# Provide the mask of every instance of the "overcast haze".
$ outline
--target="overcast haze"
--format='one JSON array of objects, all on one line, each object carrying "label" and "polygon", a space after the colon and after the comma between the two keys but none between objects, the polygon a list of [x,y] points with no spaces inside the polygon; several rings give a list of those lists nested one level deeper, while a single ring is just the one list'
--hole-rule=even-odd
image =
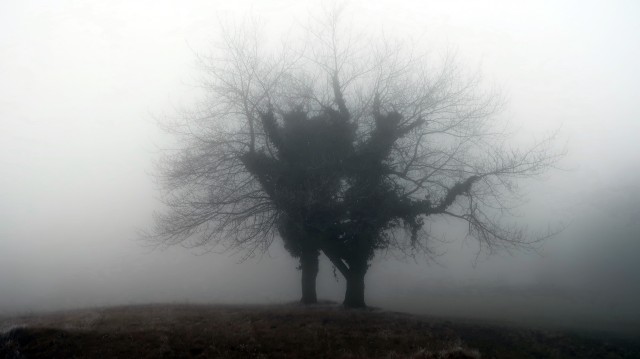
[{"label": "overcast haze", "polygon": [[[100,305],[155,302],[290,302],[299,298],[299,272],[292,270],[297,264],[277,241],[267,255],[239,264],[240,258],[178,247],[153,252],[137,240],[136,230],[150,226],[160,192],[153,180],[153,163],[169,140],[158,128],[155,120],[193,102],[199,91],[195,53],[210,53],[221,21],[240,21],[250,15],[263,19],[275,36],[299,25],[320,8],[320,2],[284,1],[24,1],[0,1],[0,303],[0,314]],[[454,49],[462,65],[481,72],[486,83],[500,88],[509,102],[501,117],[508,118],[517,132],[517,141],[530,141],[558,130],[558,146],[568,151],[558,167],[537,180],[523,183],[527,201],[520,209],[522,222],[534,227],[563,222],[569,227],[542,247],[541,255],[523,254],[475,257],[475,248],[455,227],[447,236],[452,242],[438,248],[446,252],[436,265],[421,259],[403,262],[390,258],[377,258],[367,279],[368,304],[429,314],[533,321],[542,317],[567,324],[640,329],[640,268],[640,21],[640,5],[633,1],[394,1],[352,1],[347,11],[355,26],[397,37],[418,39],[423,48]],[[319,297],[340,301],[344,280],[335,281],[329,262],[322,262],[318,285]]]}]

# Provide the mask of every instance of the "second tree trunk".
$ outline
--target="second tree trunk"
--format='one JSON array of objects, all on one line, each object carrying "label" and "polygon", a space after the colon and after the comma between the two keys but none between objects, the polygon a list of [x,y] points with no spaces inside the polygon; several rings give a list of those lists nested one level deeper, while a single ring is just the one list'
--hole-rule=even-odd
[{"label": "second tree trunk", "polygon": [[365,292],[365,285],[364,281],[366,270],[351,270],[346,278],[346,290],[343,305],[350,308],[361,308],[366,307],[364,298]]}]

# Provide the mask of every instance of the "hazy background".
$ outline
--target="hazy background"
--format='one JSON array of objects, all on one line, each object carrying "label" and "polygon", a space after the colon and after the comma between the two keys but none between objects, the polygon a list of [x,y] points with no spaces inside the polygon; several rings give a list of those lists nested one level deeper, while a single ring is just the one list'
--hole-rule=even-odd
[{"label": "hazy background", "polygon": [[[241,303],[297,301],[299,294],[299,272],[293,270],[297,263],[277,243],[265,256],[240,264],[240,258],[178,247],[154,252],[136,240],[136,229],[150,226],[159,193],[151,175],[162,144],[167,143],[154,120],[195,99],[199,77],[194,53],[211,51],[220,20],[245,19],[248,13],[263,19],[275,34],[300,24],[322,6],[322,2],[287,1],[0,1],[0,316],[22,312],[103,305],[156,302],[210,302]],[[367,278],[368,303],[385,308],[429,314],[636,331],[640,330],[640,224],[640,4],[634,1],[405,1],[350,1],[349,15],[355,24],[399,38],[414,37],[427,48],[453,48],[469,70],[480,69],[488,83],[501,87],[510,101],[505,114],[519,131],[518,139],[530,140],[560,128],[559,141],[569,151],[559,170],[552,170],[540,180],[524,183],[527,201],[520,210],[523,222],[534,228],[562,221],[570,227],[545,245],[541,255],[509,254],[475,258],[475,246],[450,224],[442,223],[435,230],[447,230],[450,243],[437,246],[445,254],[434,263],[377,258]],[[319,297],[340,301],[345,281],[335,281],[330,265],[323,261],[318,283]]]}]

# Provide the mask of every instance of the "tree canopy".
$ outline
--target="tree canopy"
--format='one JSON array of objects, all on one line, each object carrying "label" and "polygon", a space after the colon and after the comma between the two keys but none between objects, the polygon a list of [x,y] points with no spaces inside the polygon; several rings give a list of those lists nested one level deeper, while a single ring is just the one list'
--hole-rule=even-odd
[{"label": "tree canopy", "polygon": [[527,237],[521,227],[508,226],[501,220],[508,211],[507,195],[515,193],[517,180],[541,174],[560,157],[550,150],[551,137],[524,150],[508,147],[505,134],[493,126],[501,98],[483,91],[476,77],[465,77],[452,58],[445,58],[437,69],[427,64],[425,57],[411,56],[390,45],[368,42],[358,48],[351,42],[342,42],[337,15],[324,24],[324,31],[311,31],[311,47],[285,47],[276,55],[260,53],[259,40],[241,32],[226,33],[220,57],[202,57],[207,95],[200,107],[187,113],[169,128],[181,141],[181,149],[166,155],[160,165],[168,210],[159,214],[151,238],[169,244],[192,240],[194,245],[215,244],[250,255],[267,249],[276,237],[281,237],[290,253],[301,260],[304,288],[305,265],[316,274],[318,252],[324,253],[347,280],[345,306],[364,306],[364,276],[377,249],[393,249],[413,253],[429,251],[429,233],[424,223],[435,216],[446,216],[468,223],[468,234],[486,248],[529,246],[536,238]]}]

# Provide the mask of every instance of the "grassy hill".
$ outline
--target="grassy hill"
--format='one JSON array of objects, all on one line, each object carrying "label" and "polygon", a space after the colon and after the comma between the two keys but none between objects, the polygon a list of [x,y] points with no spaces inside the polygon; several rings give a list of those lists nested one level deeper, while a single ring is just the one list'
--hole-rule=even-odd
[{"label": "grassy hill", "polygon": [[88,309],[0,319],[0,358],[205,358],[209,357],[244,358],[640,358],[640,344],[636,338],[535,330],[475,322],[451,321],[373,309],[347,310],[335,304],[329,303],[307,307],[295,304],[260,306],[186,305],[151,305]]}]

